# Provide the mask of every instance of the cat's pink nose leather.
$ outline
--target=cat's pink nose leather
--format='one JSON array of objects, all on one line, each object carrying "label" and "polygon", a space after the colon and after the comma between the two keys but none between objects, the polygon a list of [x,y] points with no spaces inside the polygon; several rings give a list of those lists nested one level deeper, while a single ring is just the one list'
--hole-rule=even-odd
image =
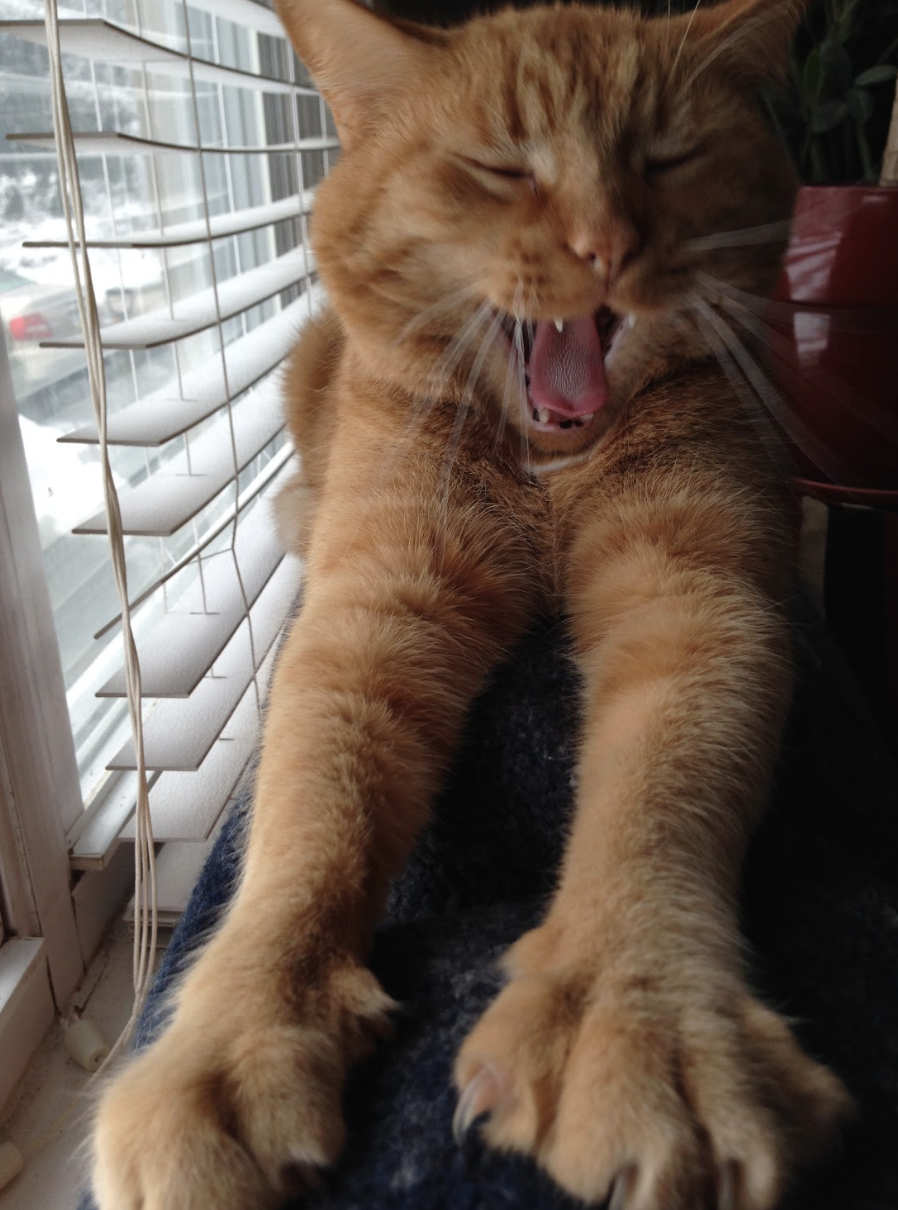
[{"label": "cat's pink nose leather", "polygon": [[599,276],[604,277],[609,285],[618,276],[623,268],[639,249],[639,238],[635,229],[628,224],[621,224],[610,230],[606,227],[601,230],[594,228],[584,229],[576,232],[569,238],[568,247],[577,258],[590,265]]}]

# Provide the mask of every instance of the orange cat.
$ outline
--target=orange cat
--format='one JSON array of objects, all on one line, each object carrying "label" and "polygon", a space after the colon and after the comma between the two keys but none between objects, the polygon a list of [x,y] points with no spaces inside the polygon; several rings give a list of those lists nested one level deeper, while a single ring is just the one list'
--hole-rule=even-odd
[{"label": "orange cat", "polygon": [[313,241],[333,309],[305,334],[289,370],[289,407],[304,466],[283,507],[292,543],[308,555],[305,600],[274,677],[245,872],[231,911],[183,982],[168,1032],[111,1084],[99,1109],[95,1177],[102,1210],[258,1210],[342,1150],[340,1097],[347,1069],[385,1028],[392,1005],[364,964],[373,929],[449,760],[468,707],[498,661],[542,610],[565,613],[586,685],[575,823],[548,916],[506,956],[507,985],[464,1044],[456,1066],[459,1131],[486,1112],[489,1142],[530,1154],[569,1192],[617,1210],[770,1210],[795,1169],[825,1148],[848,1101],[837,1079],[802,1053],[784,1021],[753,998],[746,984],[737,925],[738,877],[747,839],[763,807],[791,685],[786,617],[795,541],[794,509],[751,410],[716,362],[733,374],[730,331],[716,302],[716,283],[764,294],[774,282],[796,183],[758,113],[754,89],[784,63],[800,0],[733,0],[671,20],[573,5],[502,13],[447,32],[389,23],[347,0],[279,0],[282,19],[336,114],[345,153],[317,197]]}]

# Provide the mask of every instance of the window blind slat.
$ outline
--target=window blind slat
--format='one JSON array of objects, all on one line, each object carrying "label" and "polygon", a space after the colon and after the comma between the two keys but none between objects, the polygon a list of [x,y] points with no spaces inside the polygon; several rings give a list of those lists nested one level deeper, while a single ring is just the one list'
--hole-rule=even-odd
[{"label": "window blind slat", "polygon": [[[154,839],[161,842],[203,840],[208,837],[224,805],[231,796],[252,754],[259,732],[259,723],[254,691],[251,685],[244,695],[225,728],[196,772],[169,772],[161,774],[150,795],[149,799]],[[136,832],[134,816],[120,832],[122,839],[134,839]]]},{"label": "window blind slat", "polygon": [[[260,726],[254,687],[250,684],[223,732],[195,772],[152,772],[149,776],[149,800],[155,835],[162,841],[197,842],[209,836],[245,770],[259,737]],[[70,862],[76,870],[104,869],[122,839],[133,839],[137,781],[135,772],[127,771],[113,775],[117,780],[112,791],[98,804],[86,826],[70,839]],[[270,680],[276,650],[272,646],[262,664],[258,679],[264,691]],[[184,809],[190,823],[182,822],[180,816]]]},{"label": "window blind slat", "polygon": [[[119,497],[123,529],[125,535],[171,536],[232,482],[235,471],[230,425],[224,424],[192,443],[189,465],[185,454],[177,456],[170,468],[156,472],[133,489],[121,491]],[[267,381],[234,407],[234,443],[237,453],[237,471],[242,470],[284,427],[280,396],[275,382]],[[107,533],[105,512],[99,512],[74,528],[73,533],[102,534]]]},{"label": "window blind slat", "polygon": [[[156,871],[158,922],[160,927],[174,927],[185,909],[191,894],[224,820],[223,812],[207,841],[179,841],[164,845],[156,858]],[[123,915],[123,919],[130,922],[134,920],[134,902],[133,897]]]},{"label": "window blind slat", "polygon": [[[199,291],[173,304],[173,317],[167,307],[127,320],[100,328],[104,350],[138,350],[154,348],[190,336],[214,326],[220,316],[222,320],[230,318],[262,302],[283,290],[308,278],[315,268],[314,257],[309,250],[299,247],[273,260],[223,281],[218,285],[217,292],[211,287]],[[40,341],[42,348],[84,348],[83,336],[65,339]]]},{"label": "window blind slat", "polygon": [[[273,318],[226,347],[227,384],[219,352],[181,375],[182,399],[174,383],[122,409],[108,418],[107,437],[110,444],[156,447],[182,434],[225,405],[229,396],[236,398],[276,367],[291,350],[310,315],[314,315],[326,299],[323,289],[315,285]],[[57,439],[62,443],[95,444],[99,441],[96,424],[79,428]]]},{"label": "window blind slat", "polygon": [[[62,19],[59,23],[61,51],[100,62],[125,66],[146,67],[181,77],[191,78],[191,56],[161,44],[102,18]],[[196,80],[234,87],[247,87],[275,93],[303,93],[315,95],[312,88],[291,83],[278,77],[217,64],[199,57],[192,57],[193,76]],[[45,23],[38,20],[0,21],[0,33],[10,33],[42,46],[47,46]]]},{"label": "window blind slat", "polygon": [[[194,155],[198,153],[246,155],[278,153],[292,154],[298,151],[321,151],[335,149],[339,146],[337,138],[329,136],[317,136],[302,138],[292,142],[251,145],[182,144],[150,139],[115,131],[74,132],[73,136],[75,151],[80,154],[185,154]],[[50,132],[8,134],[7,139],[44,147],[55,146],[55,135]]]},{"label": "window blind slat", "polygon": [[[266,502],[246,506],[270,488],[292,452],[274,440],[283,429],[277,367],[324,298],[311,252],[302,246],[283,253],[312,207],[314,188],[339,145],[323,105],[292,54],[277,14],[256,0],[189,0],[210,17],[191,56],[185,39],[141,31],[158,15],[148,9],[128,25],[84,15],[60,22],[61,52],[131,73],[91,73],[95,111],[120,129],[76,132],[73,149],[85,158],[85,210],[96,234],[84,237],[87,247],[112,251],[186,249],[188,254],[158,257],[169,297],[191,288],[192,256],[201,273],[239,265],[238,274],[155,311],[101,328],[102,350],[137,354],[196,336],[263,303],[279,313],[242,336],[239,322],[223,329],[225,348],[206,358],[207,341],[182,347],[175,366],[164,358],[110,358],[110,409],[140,393],[142,383],[152,392],[109,416],[110,444],[157,448],[183,437],[184,454],[162,453],[163,469],[144,478],[143,459],[115,454],[124,534],[164,538],[177,533],[202,511],[202,531],[170,547],[160,541],[157,564],[143,558],[150,544],[126,548],[146,566],[135,608],[158,608],[162,585],[200,576],[147,636],[151,616],[140,614],[142,691],[146,700],[144,731],[150,808],[157,840],[163,841],[162,907],[180,911],[179,890],[166,902],[165,865],[186,869],[189,883],[200,858],[258,742],[259,716],[254,664],[260,689],[270,673],[278,633],[296,598],[299,562],[278,552]],[[102,867],[122,840],[135,838],[136,758],[121,708],[107,703],[102,712],[78,714],[87,808],[71,839],[71,864],[80,870]],[[109,675],[119,652],[107,645],[77,678],[74,711],[102,680],[98,697],[124,697],[124,674]],[[18,160],[49,160],[56,136],[45,131],[14,133]],[[85,407],[62,442],[97,445],[97,428]],[[67,245],[50,225],[35,226],[28,246],[47,250],[49,260]],[[46,46],[43,21],[7,21],[0,30]],[[90,83],[83,65],[73,76],[81,114]],[[74,532],[106,534],[105,517],[97,514]],[[193,143],[198,112],[217,142]],[[238,516],[234,550],[218,550],[227,526]],[[46,348],[83,348],[82,339],[42,342]],[[207,205],[229,213],[182,221],[201,212],[208,187]],[[254,478],[236,498],[235,473]],[[106,207],[93,186],[102,165]],[[113,274],[115,257],[99,257],[104,274]],[[254,234],[232,247],[206,244]],[[117,267],[125,292],[128,266],[122,256]],[[292,297],[298,286],[305,293],[285,307],[277,295]],[[294,120],[303,123],[298,140],[288,141]],[[194,96],[177,81],[200,81]],[[99,639],[122,620],[113,619],[94,636]],[[141,221],[153,224],[149,230],[123,230]]]},{"label": "window blind slat", "polygon": [[216,17],[225,19],[267,35],[284,39],[286,35],[280,20],[272,9],[255,0],[190,0],[191,6],[198,8]]},{"label": "window blind slat", "polygon": [[[69,852],[70,862],[74,869],[81,870],[103,869],[117,847],[121,829],[134,812],[137,796],[137,774],[130,771],[119,775],[111,788],[96,807],[90,810],[90,816],[79,824],[69,839]],[[153,772],[148,775],[147,781],[150,792],[162,774]]]},{"label": "window blind slat", "polygon": [[[139,231],[116,237],[87,239],[87,248],[120,249],[144,249],[177,247],[205,241],[209,238],[218,239],[259,229],[265,226],[299,217],[310,212],[314,196],[314,190],[308,190],[301,195],[295,195],[275,202],[246,208],[210,217],[208,228],[204,219],[171,225],[163,231],[157,230]],[[68,248],[65,240],[24,240],[22,246],[30,248]]]},{"label": "window blind slat", "polygon": [[[190,551],[130,602],[130,608],[135,609],[167,582],[192,562],[222,533],[232,525],[235,507],[233,501],[208,533],[203,535]],[[298,460],[291,446],[283,445],[247,487],[241,492],[236,505],[238,518],[253,500],[270,489],[273,482],[288,466],[294,471],[298,469]],[[98,640],[121,623],[120,613],[103,624],[93,637]]]},{"label": "window blind slat", "polygon": [[[283,557],[270,509],[262,502],[238,528],[233,554],[229,549],[203,558],[202,576],[166,613],[153,630],[138,646],[142,695],[147,698],[187,698],[208,671],[236,630],[245,613],[241,579],[249,607],[254,603]],[[127,696],[126,680],[123,668],[107,681],[98,692],[98,696]],[[235,556],[240,568],[239,578],[234,561]]]},{"label": "window blind slat", "polygon": [[[147,716],[144,728],[147,769],[182,771],[198,769],[252,681],[252,658],[247,624],[245,620],[216,663],[213,675],[205,677],[188,700],[162,700]],[[299,565],[295,558],[288,556],[281,563],[251,611],[256,659],[261,661],[275,639],[295,597],[299,581]],[[111,769],[135,769],[136,765],[133,743],[129,740],[106,766]]]}]

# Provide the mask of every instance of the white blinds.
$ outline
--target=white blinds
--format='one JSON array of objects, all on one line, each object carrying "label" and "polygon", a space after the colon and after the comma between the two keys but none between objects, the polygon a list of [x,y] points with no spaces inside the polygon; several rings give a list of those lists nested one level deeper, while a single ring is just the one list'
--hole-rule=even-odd
[{"label": "white blinds", "polygon": [[[298,588],[298,567],[278,550],[268,503],[291,456],[284,437],[277,367],[323,299],[305,232],[315,187],[338,145],[328,115],[290,50],[274,12],[255,1],[86,0],[84,12],[60,20],[60,40],[82,182],[92,269],[106,289],[98,301],[109,398],[108,439],[114,454],[141,668],[146,762],[155,839],[184,847],[191,872],[239,781],[258,737],[260,700],[277,636]],[[103,759],[86,762],[87,808],[71,834],[73,865],[84,870],[104,865],[121,841],[132,837],[136,786],[134,749],[122,715],[88,725]],[[125,694],[125,674],[112,658],[120,620],[108,597],[94,603],[90,626],[99,653],[71,687],[70,698],[88,681],[103,710]],[[57,437],[65,445],[95,449],[99,435],[88,406]],[[24,157],[54,148],[55,132],[31,126],[7,135]],[[0,33],[45,47],[44,21],[27,18],[0,22]],[[96,544],[106,532],[105,514],[72,516],[73,532]],[[46,223],[24,243],[40,257],[67,245]],[[40,342],[47,349],[79,349],[82,335],[58,326]],[[172,848],[166,866],[185,864]]]}]

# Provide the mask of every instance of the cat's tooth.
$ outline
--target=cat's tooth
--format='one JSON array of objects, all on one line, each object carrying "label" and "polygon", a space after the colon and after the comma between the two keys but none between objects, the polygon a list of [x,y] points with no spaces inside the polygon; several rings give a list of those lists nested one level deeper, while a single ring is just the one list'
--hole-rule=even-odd
[{"label": "cat's tooth", "polygon": [[563,319],[555,318],[553,322],[554,322],[556,329],[558,333],[562,333],[563,329]]},{"label": "cat's tooth", "polygon": [[538,419],[540,423],[548,423],[551,417],[551,413],[549,409],[545,407],[543,407],[538,410]]},{"label": "cat's tooth", "polygon": [[594,417],[594,413],[590,414],[585,414],[580,418],[582,423],[587,423],[591,421]]},{"label": "cat's tooth", "polygon": [[636,315],[631,313],[628,317],[628,326],[631,330],[636,324]]}]

